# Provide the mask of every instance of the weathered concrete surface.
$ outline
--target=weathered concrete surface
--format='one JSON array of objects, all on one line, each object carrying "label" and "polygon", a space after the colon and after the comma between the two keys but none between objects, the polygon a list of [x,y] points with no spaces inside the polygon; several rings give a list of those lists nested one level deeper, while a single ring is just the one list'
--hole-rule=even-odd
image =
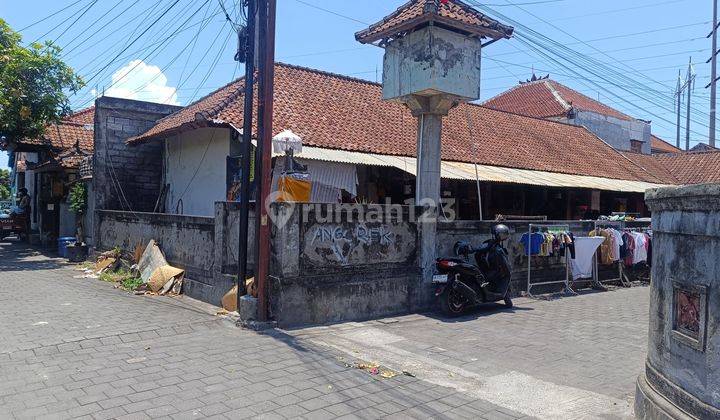
[{"label": "weathered concrete surface", "polygon": [[[339,205],[303,205],[277,204],[272,209],[276,221],[273,225],[270,297],[271,312],[280,325],[287,326],[356,320],[426,309],[431,303],[428,299],[422,300],[417,296],[420,273],[417,264],[418,224],[409,220],[409,208],[397,206],[399,213],[383,206],[360,206],[358,212],[349,212]],[[371,207],[375,215],[379,209],[381,216],[366,219],[357,217],[359,213],[368,215]]]},{"label": "weathered concrete surface", "polygon": [[[132,253],[138,244],[147,244],[151,238],[156,240],[165,254],[170,264],[186,270],[183,292],[192,297],[219,306],[222,296],[234,286],[236,281],[239,237],[239,203],[217,202],[215,206],[215,217],[206,217],[165,214],[113,211],[96,211],[99,236],[96,248],[103,250],[119,247],[128,252]],[[248,254],[248,266],[252,273],[255,263],[254,230],[254,212],[251,211],[250,218],[251,223],[247,238]]]},{"label": "weathered concrete surface", "polygon": [[[417,241],[417,228],[414,223],[399,221],[387,221],[381,216],[376,220],[358,220],[353,217],[327,221],[314,211],[305,214],[307,222],[301,225],[300,261],[302,273],[309,271],[326,272],[327,268],[355,270],[375,269],[396,264],[415,264]],[[384,213],[384,206],[375,206],[379,216]],[[347,216],[346,211],[339,216]],[[333,206],[338,209],[342,206]]]},{"label": "weathered concrete surface", "polygon": [[651,190],[646,193],[646,200],[653,213],[653,259],[648,351],[645,372],[638,380],[636,411],[640,418],[656,418],[664,416],[691,416],[697,418],[720,418],[720,335],[717,330],[720,325],[720,227],[720,184]]},{"label": "weathered concrete surface", "polygon": [[642,154],[651,154],[651,124],[640,120],[628,120],[600,114],[588,111],[576,110],[575,118],[566,121],[573,124],[583,126],[616,149],[627,151],[632,150],[631,140],[640,141]]},{"label": "weathered concrete surface", "polygon": [[100,249],[111,249],[117,246],[124,250],[133,251],[137,245],[145,246],[152,238],[156,241],[164,254],[169,264],[185,269],[188,278],[204,278],[212,273],[214,266],[214,219],[205,217],[183,216],[148,213],[135,213],[111,211],[106,210],[97,212],[101,227],[98,242]]},{"label": "weathered concrete surface", "polygon": [[383,76],[383,99],[403,99],[409,95],[420,94],[424,96],[440,94],[447,94],[468,100],[479,99],[480,75],[480,41],[475,38],[463,36],[451,31],[434,26],[430,26],[415,31],[393,42],[386,47]]}]

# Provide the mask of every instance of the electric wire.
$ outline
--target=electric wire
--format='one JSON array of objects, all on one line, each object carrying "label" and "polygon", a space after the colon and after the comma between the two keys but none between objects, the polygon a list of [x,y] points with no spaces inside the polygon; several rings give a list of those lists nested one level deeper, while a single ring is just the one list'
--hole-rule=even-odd
[{"label": "electric wire", "polygon": [[180,0],[175,0],[172,5],[165,9],[163,13],[153,21],[151,25],[146,28],[143,32],[134,39],[119,52],[117,54],[114,59],[109,62],[99,71],[85,82],[88,84],[93,80],[103,71],[113,64],[114,60],[127,50],[131,46],[146,33],[155,25],[173,8],[178,4]]},{"label": "electric wire", "polygon": [[54,12],[49,15],[30,24],[18,30],[18,32],[22,32],[40,23],[44,22],[44,21],[53,17],[66,10],[79,3],[84,0],[77,0],[72,3]]},{"label": "electric wire", "polygon": [[98,1],[99,0],[93,0],[77,18],[71,23],[55,38],[54,43],[57,44],[61,37],[81,19]]}]

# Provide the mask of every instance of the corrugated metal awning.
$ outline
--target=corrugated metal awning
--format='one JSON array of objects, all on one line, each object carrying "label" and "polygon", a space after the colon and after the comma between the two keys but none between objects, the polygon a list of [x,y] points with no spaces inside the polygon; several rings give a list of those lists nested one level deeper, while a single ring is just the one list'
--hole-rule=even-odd
[{"label": "corrugated metal awning", "polygon": [[[665,185],[636,181],[622,180],[582,175],[567,174],[543,171],[492,166],[486,165],[477,165],[478,177],[480,181],[521,184],[551,187],[580,188],[624,192],[643,192],[648,189],[660,187]],[[299,158],[332,162],[351,163],[364,165],[394,167],[413,175],[416,173],[416,159],[412,157],[385,155],[304,146],[301,154],[295,155]],[[451,179],[475,181],[475,165],[471,163],[447,161],[441,161],[441,177],[445,179]]]}]

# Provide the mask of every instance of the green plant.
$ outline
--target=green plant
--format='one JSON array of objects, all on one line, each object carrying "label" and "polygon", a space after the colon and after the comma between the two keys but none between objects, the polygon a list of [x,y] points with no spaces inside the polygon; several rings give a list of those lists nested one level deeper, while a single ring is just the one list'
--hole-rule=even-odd
[{"label": "green plant", "polygon": [[61,49],[50,41],[43,43],[36,42],[24,45],[20,34],[12,29],[4,20],[0,18],[0,135],[13,142],[23,138],[35,138],[41,134],[48,123],[56,121],[70,112],[68,95],[76,92],[83,87],[84,82],[62,59]]},{"label": "green plant", "polygon": [[131,277],[123,280],[121,283],[122,288],[127,290],[129,291],[133,291],[143,284],[144,283],[142,279],[140,278],[135,277]]},{"label": "green plant", "polygon": [[70,209],[73,212],[79,215],[84,214],[87,208],[87,191],[86,187],[84,183],[78,182],[72,188],[69,195]]}]

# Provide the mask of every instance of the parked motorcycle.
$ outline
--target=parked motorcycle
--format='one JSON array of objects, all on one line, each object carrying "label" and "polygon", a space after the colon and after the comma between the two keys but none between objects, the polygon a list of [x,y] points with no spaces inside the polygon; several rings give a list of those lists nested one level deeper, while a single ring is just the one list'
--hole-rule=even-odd
[{"label": "parked motorcycle", "polygon": [[[492,238],[484,242],[479,248],[475,248],[467,242],[461,241],[454,244],[454,253],[459,258],[438,258],[436,263],[437,273],[433,277],[433,282],[436,286],[435,296],[439,298],[442,311],[449,316],[457,316],[461,315],[470,308],[483,303],[489,303],[503,301],[506,307],[512,307],[511,292],[511,268],[507,250],[502,243],[509,238],[510,232],[507,226],[501,224],[493,227],[492,232]],[[474,255],[475,261],[474,265],[470,260],[470,255]]]}]

